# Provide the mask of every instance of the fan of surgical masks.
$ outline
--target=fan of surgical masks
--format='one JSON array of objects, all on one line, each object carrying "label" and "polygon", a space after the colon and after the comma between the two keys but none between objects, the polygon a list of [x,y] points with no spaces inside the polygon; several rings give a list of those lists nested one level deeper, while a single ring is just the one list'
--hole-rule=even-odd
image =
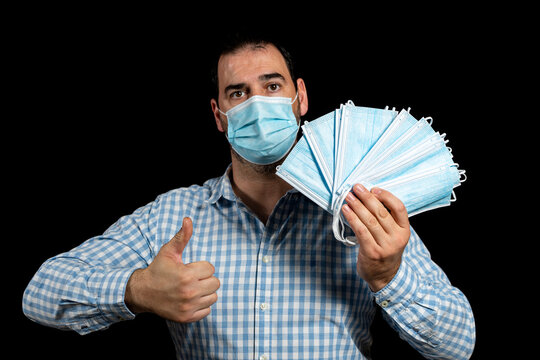
[{"label": "fan of surgical masks", "polygon": [[276,174],[286,181],[325,210],[333,214],[333,229],[335,238],[347,245],[356,245],[356,239],[351,236],[345,236],[345,226],[348,226],[340,211],[346,196],[357,182],[369,189],[377,187],[390,191],[403,202],[410,216],[426,211],[448,205],[455,200],[454,188],[460,185],[466,179],[464,170],[459,170],[445,139],[446,134],[435,132],[431,126],[433,121],[430,117],[417,120],[410,113],[410,109],[398,112],[393,109],[381,109],[355,106],[351,100],[338,109],[310,122],[306,122],[302,127],[303,135],[277,170]]}]

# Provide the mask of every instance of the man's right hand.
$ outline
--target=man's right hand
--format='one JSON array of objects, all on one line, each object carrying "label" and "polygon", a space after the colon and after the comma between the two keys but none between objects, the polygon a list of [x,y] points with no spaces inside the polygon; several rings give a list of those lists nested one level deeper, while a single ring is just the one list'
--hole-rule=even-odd
[{"label": "man's right hand", "polygon": [[192,234],[193,227],[191,219],[186,217],[179,232],[166,244],[162,247],[153,261],[146,269],[140,269],[135,271],[128,282],[125,295],[125,302],[134,313],[147,312],[152,312],[166,319],[178,322],[192,322],[200,320],[210,314],[210,306],[217,301],[217,291],[220,285],[219,280],[213,276],[215,270],[213,265],[206,261],[202,261],[184,264],[182,260],[182,254]]}]

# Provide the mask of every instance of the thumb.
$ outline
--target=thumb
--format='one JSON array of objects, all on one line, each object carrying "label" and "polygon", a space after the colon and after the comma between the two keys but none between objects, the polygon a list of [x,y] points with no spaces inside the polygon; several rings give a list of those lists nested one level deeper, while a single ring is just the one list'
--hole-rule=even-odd
[{"label": "thumb", "polygon": [[168,243],[169,248],[177,255],[179,255],[181,261],[182,254],[186,246],[192,235],[193,228],[191,219],[188,217],[184,217],[183,220],[182,227],[174,236]]}]

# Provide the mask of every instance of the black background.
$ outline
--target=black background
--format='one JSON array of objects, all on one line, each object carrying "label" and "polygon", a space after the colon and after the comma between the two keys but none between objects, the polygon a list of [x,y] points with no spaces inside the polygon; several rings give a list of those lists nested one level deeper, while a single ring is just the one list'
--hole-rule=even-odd
[{"label": "black background", "polygon": [[[470,300],[477,323],[477,344],[473,359],[484,359],[493,348],[500,352],[509,347],[497,337],[511,329],[508,323],[515,323],[510,313],[513,287],[508,275],[514,253],[502,244],[516,240],[515,229],[508,217],[509,187],[504,175],[517,158],[502,156],[512,134],[508,125],[517,120],[509,115],[510,97],[522,90],[512,82],[519,77],[523,29],[493,20],[502,13],[469,9],[423,9],[424,13],[405,13],[399,9],[376,9],[343,7],[318,18],[290,9],[230,15],[211,7],[207,11],[215,16],[195,15],[185,9],[134,9],[82,8],[36,8],[19,10],[9,30],[6,56],[10,61],[6,121],[3,136],[5,178],[11,183],[5,190],[5,225],[10,235],[3,240],[14,248],[5,253],[5,276],[10,286],[5,310],[12,325],[8,338],[23,341],[18,358],[90,359],[95,358],[174,358],[173,345],[164,322],[153,315],[140,315],[136,320],[115,324],[109,330],[84,336],[39,326],[24,317],[20,305],[24,288],[44,260],[104,231],[110,224],[170,189],[202,183],[223,173],[230,160],[227,141],[216,129],[209,105],[214,93],[208,72],[215,61],[215,50],[221,34],[238,29],[264,31],[280,39],[297,60],[296,75],[305,79],[309,100],[308,121],[325,114],[350,99],[358,106],[409,108],[415,117],[433,116],[435,130],[446,133],[456,161],[467,171],[468,180],[456,190],[458,200],[449,207],[414,216],[410,221],[430,250],[433,258]],[[379,317],[374,325],[374,359],[421,359]]]}]

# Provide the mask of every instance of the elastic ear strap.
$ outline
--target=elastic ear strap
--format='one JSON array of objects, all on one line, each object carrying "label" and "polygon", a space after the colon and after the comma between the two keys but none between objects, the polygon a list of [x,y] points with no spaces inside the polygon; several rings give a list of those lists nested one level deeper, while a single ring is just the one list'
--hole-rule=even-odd
[{"label": "elastic ear strap", "polygon": [[295,97],[291,103],[291,105],[294,104],[294,103],[298,97],[298,92],[297,90],[296,95]]},{"label": "elastic ear strap", "polygon": [[460,178],[459,180],[461,184],[467,180],[466,170],[458,170],[458,171]]},{"label": "elastic ear strap", "polygon": [[357,238],[353,237],[345,237],[344,235],[345,229],[345,225],[341,216],[341,209],[343,205],[345,198],[349,191],[345,191],[337,198],[333,214],[333,221],[332,226],[335,238],[342,243],[347,246],[355,246],[357,243],[350,240]]},{"label": "elastic ear strap", "polygon": [[456,168],[458,170],[459,178],[460,183],[465,182],[467,179],[466,170],[460,169],[459,168],[459,164],[457,163],[453,163],[449,166],[452,166]]}]

